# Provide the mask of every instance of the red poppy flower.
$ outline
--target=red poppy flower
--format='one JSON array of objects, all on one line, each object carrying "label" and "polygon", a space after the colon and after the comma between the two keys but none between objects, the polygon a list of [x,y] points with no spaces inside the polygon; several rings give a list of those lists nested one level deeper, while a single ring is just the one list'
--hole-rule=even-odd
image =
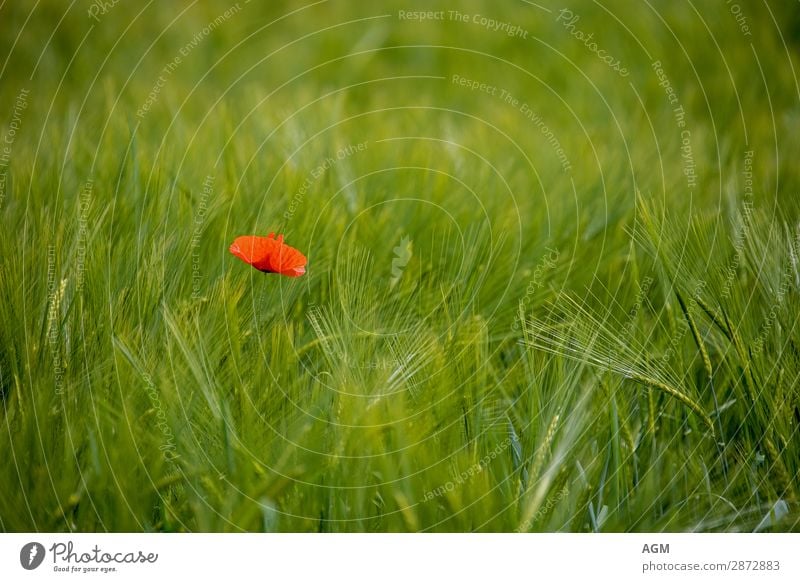
[{"label": "red poppy flower", "polygon": [[241,236],[236,238],[229,248],[231,253],[246,263],[263,272],[274,273],[297,278],[305,273],[306,257],[298,250],[285,244],[283,235],[279,234],[276,239],[273,232],[266,236]]}]

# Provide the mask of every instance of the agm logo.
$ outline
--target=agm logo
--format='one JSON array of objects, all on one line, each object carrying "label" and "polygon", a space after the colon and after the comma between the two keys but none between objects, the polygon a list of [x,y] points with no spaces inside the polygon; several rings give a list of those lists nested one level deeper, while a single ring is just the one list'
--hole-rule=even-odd
[{"label": "agm logo", "polygon": [[33,570],[40,566],[45,557],[45,549],[43,545],[37,542],[30,542],[23,546],[20,552],[20,562],[23,568],[27,570]]}]

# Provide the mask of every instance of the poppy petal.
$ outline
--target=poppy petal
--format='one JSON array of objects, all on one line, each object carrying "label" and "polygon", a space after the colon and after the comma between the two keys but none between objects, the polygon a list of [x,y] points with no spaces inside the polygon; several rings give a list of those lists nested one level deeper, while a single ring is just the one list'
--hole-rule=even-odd
[{"label": "poppy petal", "polygon": [[266,237],[260,236],[241,236],[236,238],[229,248],[231,253],[244,262],[263,272],[276,273],[292,277],[302,276],[305,272],[306,257],[298,250],[285,244],[283,235],[279,234],[276,239],[274,233],[269,233]]}]

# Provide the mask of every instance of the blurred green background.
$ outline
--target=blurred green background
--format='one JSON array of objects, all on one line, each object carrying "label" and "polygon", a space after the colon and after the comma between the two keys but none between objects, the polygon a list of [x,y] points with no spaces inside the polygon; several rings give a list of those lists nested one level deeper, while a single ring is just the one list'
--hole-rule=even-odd
[{"label": "blurred green background", "polygon": [[[796,3],[732,2],[344,2],[98,2],[6,2],[0,6],[0,299],[0,394],[2,398],[0,529],[10,531],[790,531],[798,528],[799,393],[798,306],[800,91],[797,79],[800,24]],[[308,275],[296,280],[258,273],[227,254],[234,237],[274,231],[308,256]]]}]

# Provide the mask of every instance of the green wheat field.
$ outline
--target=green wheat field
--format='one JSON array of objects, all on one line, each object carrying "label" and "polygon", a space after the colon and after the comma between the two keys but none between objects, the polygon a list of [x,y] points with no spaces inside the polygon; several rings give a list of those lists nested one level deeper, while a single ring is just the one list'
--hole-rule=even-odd
[{"label": "green wheat field", "polygon": [[[170,2],[7,0],[0,7],[0,531],[100,532],[479,532],[800,531],[800,11],[796,2],[710,1],[425,2],[263,1]],[[259,272],[228,253],[235,236],[276,232],[308,257],[307,273],[297,279]]]}]

